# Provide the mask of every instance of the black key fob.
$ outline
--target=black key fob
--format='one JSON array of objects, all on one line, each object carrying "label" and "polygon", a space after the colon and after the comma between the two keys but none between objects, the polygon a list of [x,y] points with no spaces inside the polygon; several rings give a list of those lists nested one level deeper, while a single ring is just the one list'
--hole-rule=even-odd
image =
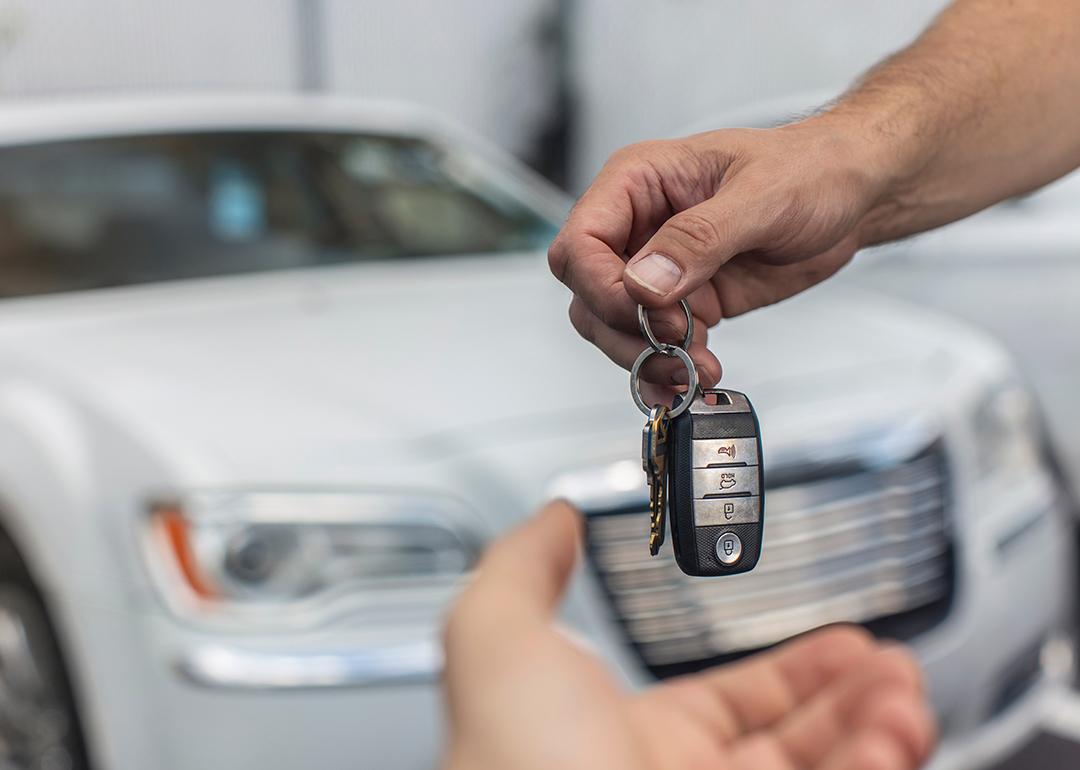
[{"label": "black key fob", "polygon": [[669,516],[675,559],[684,573],[696,576],[717,576],[738,574],[753,569],[761,554],[764,517],[764,496],[762,456],[759,423],[751,404],[742,392],[720,389],[697,392],[687,410],[671,420],[668,439],[668,484]]}]

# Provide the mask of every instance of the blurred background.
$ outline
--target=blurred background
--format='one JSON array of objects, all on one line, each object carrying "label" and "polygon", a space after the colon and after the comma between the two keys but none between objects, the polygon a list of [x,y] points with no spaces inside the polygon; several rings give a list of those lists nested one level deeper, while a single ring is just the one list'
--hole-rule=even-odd
[{"label": "blurred background", "polygon": [[1073,690],[1077,499],[1080,470],[1080,180],[1075,176],[936,232],[862,254],[839,278],[788,303],[725,323],[709,340],[726,366],[724,385],[748,392],[762,417],[768,494],[764,556],[754,572],[719,581],[683,576],[668,550],[648,558],[645,484],[638,455],[641,420],[626,391],[626,376],[570,330],[566,292],[548,275],[544,253],[572,201],[616,148],[637,141],[732,125],[765,127],[789,120],[833,98],[865,68],[915,37],[944,3],[657,0],[349,1],[0,0],[0,769],[431,768],[440,751],[439,620],[487,542],[556,493],[574,500],[588,515],[587,562],[567,599],[566,616],[630,687],[727,662],[828,622],[849,621],[912,645],[924,665],[943,737],[933,768],[1069,768],[1080,764],[1080,703]]}]

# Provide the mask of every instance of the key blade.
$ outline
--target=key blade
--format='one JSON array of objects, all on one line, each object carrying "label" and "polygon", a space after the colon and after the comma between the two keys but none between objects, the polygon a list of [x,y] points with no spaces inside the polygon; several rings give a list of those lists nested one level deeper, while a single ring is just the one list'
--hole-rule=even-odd
[{"label": "key blade", "polygon": [[664,482],[661,480],[656,496],[655,504],[651,505],[650,528],[650,556],[656,556],[665,541],[666,531],[666,509],[667,503]]},{"label": "key blade", "polygon": [[665,539],[666,509],[665,488],[668,418],[669,407],[659,405],[652,408],[643,430],[642,454],[643,466],[648,478],[650,519],[649,552],[653,556],[657,555]]}]

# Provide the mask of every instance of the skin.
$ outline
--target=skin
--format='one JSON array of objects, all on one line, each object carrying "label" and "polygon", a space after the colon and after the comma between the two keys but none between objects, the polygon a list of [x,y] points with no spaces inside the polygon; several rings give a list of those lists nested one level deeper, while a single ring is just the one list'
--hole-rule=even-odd
[{"label": "skin", "polygon": [[[768,130],[724,129],[683,138],[632,145],[614,154],[576,205],[548,254],[552,272],[574,292],[569,315],[578,332],[627,369],[645,346],[637,327],[636,304],[647,306],[659,338],[674,343],[683,337],[685,323],[674,302],[689,299],[699,341],[689,350],[705,387],[721,378],[720,361],[705,347],[705,331],[720,321],[784,299],[821,282],[841,269],[860,248],[918,233],[954,221],[1007,198],[1028,192],[1080,166],[1080,98],[1080,5],[1072,0],[961,0],[951,5],[915,43],[874,68],[833,105],[802,121]],[[654,355],[643,372],[652,401],[668,400],[687,377],[677,359]],[[669,270],[649,269],[655,254]]]},{"label": "skin", "polygon": [[475,578],[450,615],[445,634],[446,661],[445,682],[450,732],[444,770],[551,770],[841,770],[910,770],[923,764],[933,745],[934,730],[916,663],[902,647],[876,642],[863,630],[845,626],[822,629],[740,663],[669,681],[635,693],[624,688],[597,657],[556,625],[555,614],[573,567],[581,536],[581,518],[569,505],[557,501],[488,550]]}]

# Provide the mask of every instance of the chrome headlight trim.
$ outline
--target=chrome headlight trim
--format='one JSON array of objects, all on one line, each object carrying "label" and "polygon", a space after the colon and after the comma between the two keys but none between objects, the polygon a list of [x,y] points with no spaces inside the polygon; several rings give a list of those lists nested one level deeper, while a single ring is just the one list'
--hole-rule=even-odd
[{"label": "chrome headlight trim", "polygon": [[[296,633],[331,625],[427,625],[441,612],[477,559],[483,543],[482,528],[473,511],[451,496],[415,492],[295,490],[278,491],[229,489],[195,491],[155,498],[142,530],[143,557],[162,598],[172,614],[199,627],[222,631]],[[250,571],[239,569],[235,554],[255,540],[259,549]]]}]

